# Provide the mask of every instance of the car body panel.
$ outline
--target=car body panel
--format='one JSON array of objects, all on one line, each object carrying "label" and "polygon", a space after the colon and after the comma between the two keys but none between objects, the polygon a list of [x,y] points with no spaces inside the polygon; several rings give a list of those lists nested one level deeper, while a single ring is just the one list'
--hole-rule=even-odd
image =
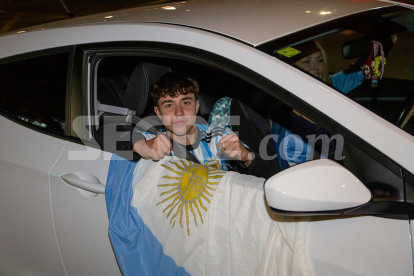
[{"label": "car body panel", "polygon": [[106,210],[105,199],[104,195],[98,195],[69,185],[60,178],[60,176],[69,173],[82,172],[96,177],[105,185],[111,154],[104,154],[102,151],[72,142],[68,142],[59,158],[51,171],[51,191],[53,216],[56,229],[56,233],[63,259],[68,275],[121,275],[111,245],[108,234],[108,218]]},{"label": "car body panel", "polygon": [[393,5],[389,3],[374,1],[333,0],[328,2],[319,0],[310,1],[302,0],[283,1],[263,0],[240,0],[236,2],[229,0],[195,0],[193,1],[185,1],[118,11],[82,17],[76,19],[56,22],[25,29],[25,31],[67,27],[75,25],[96,24],[106,25],[116,23],[161,22],[193,27],[216,32],[245,42],[252,45],[258,45],[293,32],[337,18],[363,11]]},{"label": "car body panel", "polygon": [[56,239],[50,206],[49,172],[61,152],[66,141],[48,136],[20,125],[10,120],[0,116],[1,139],[0,144],[0,193],[1,197],[0,204],[0,275],[48,275],[53,276],[66,275],[60,255]]},{"label": "car body panel", "polygon": [[362,216],[360,217],[325,217],[315,218],[309,225],[306,242],[308,255],[312,268],[313,275],[323,276],[328,275],[342,276],[373,275],[377,276],[400,275],[413,275],[413,267],[411,243],[409,224],[407,220],[400,220],[368,216]]}]

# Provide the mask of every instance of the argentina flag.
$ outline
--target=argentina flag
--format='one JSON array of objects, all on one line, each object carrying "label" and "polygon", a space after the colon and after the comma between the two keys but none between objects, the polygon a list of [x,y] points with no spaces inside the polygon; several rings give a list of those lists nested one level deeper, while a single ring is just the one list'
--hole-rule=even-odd
[{"label": "argentina flag", "polygon": [[232,172],[228,172],[175,157],[166,157],[158,162],[143,159],[137,163],[127,161],[113,154],[110,166],[105,194],[109,220],[109,235],[120,267],[124,276],[131,275],[310,275],[305,246],[307,222],[279,216],[273,213],[266,204],[263,188],[264,179]]}]

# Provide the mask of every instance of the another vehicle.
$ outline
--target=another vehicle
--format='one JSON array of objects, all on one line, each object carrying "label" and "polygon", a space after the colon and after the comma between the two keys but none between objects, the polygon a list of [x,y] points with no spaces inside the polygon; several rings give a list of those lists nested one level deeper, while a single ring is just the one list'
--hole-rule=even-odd
[{"label": "another vehicle", "polygon": [[[304,200],[329,203],[329,208],[302,209],[297,206],[277,206],[276,211],[293,215],[313,215],[313,220],[309,225],[306,245],[313,275],[413,275],[413,261],[411,217],[414,213],[414,117],[414,85],[414,13],[412,6],[386,1],[317,0],[311,1],[193,0],[138,8],[72,19],[29,28],[0,36],[0,212],[0,275],[121,275],[107,234],[108,222],[103,194],[111,153],[102,151],[94,139],[104,123],[102,113],[127,117],[133,110],[137,116],[144,116],[152,111],[146,97],[140,97],[140,87],[151,74],[147,69],[152,66],[190,73],[202,86],[200,116],[207,118],[215,101],[224,96],[239,99],[264,118],[268,101],[276,98],[332,132],[344,136],[343,164],[338,171],[353,174],[371,197],[364,205],[340,205],[341,192],[324,192],[322,184],[299,176],[289,168],[278,176],[304,180],[290,194],[298,197],[303,187],[313,187]],[[376,90],[369,86],[362,86],[346,96],[313,76],[276,58],[275,51],[315,38],[319,39],[328,54],[334,73],[346,68],[359,57],[366,55],[365,42],[392,40],[383,77]],[[314,174],[320,178],[325,173],[335,180],[344,180],[329,169]],[[299,173],[318,160],[293,167]],[[351,187],[346,199],[360,198]],[[350,54],[342,54],[345,45],[355,45]]]}]

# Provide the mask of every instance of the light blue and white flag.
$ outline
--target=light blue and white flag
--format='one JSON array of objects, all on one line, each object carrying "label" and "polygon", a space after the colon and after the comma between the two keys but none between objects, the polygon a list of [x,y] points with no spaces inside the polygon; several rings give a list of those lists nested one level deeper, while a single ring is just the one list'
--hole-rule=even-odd
[{"label": "light blue and white flag", "polygon": [[174,157],[166,157],[158,162],[143,159],[136,164],[114,155],[111,161],[105,194],[109,219],[109,234],[119,264],[124,276],[135,275],[263,275],[310,275],[305,248],[307,222],[290,220],[286,221],[272,212],[266,204],[264,196],[263,185],[264,179],[232,172],[227,172]]}]

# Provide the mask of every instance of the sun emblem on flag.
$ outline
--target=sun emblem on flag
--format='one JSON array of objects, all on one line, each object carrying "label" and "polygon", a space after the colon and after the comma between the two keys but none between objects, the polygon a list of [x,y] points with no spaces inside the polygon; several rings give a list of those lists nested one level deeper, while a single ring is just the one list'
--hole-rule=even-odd
[{"label": "sun emblem on flag", "polygon": [[203,225],[203,218],[201,209],[206,212],[211,199],[220,179],[226,172],[209,166],[204,166],[190,161],[179,159],[181,164],[171,161],[168,162],[175,166],[170,167],[163,164],[161,166],[178,175],[174,176],[165,175],[163,178],[177,181],[176,183],[166,184],[159,184],[158,187],[168,187],[170,189],[160,194],[160,197],[169,196],[155,205],[157,206],[165,202],[170,204],[163,209],[164,213],[168,211],[166,219],[170,217],[170,225],[171,223],[173,228],[178,219],[182,229],[183,227],[183,216],[185,216],[188,237],[190,234],[190,230],[189,226],[191,213],[194,219],[194,224],[198,226],[197,218]]}]

